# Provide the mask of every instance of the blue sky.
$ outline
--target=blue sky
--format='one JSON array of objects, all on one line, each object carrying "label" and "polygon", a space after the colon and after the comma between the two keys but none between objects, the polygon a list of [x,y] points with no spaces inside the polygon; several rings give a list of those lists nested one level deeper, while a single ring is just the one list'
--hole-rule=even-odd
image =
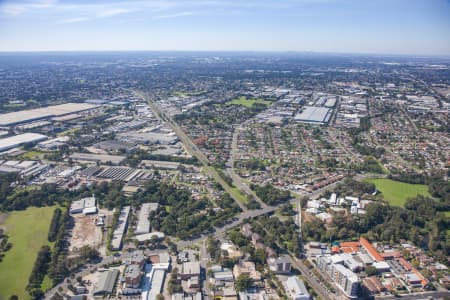
[{"label": "blue sky", "polygon": [[117,50],[192,50],[299,51],[436,55],[450,55],[450,0],[444,0],[215,0],[111,0],[0,0],[0,51]]}]

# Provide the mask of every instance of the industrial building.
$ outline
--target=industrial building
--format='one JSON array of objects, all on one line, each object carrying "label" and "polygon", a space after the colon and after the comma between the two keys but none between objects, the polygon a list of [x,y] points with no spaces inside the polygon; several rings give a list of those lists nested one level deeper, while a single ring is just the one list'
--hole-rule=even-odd
[{"label": "industrial building", "polygon": [[179,139],[176,135],[172,133],[152,132],[129,132],[120,134],[119,138],[124,141],[132,143],[147,144],[173,145],[179,141]]},{"label": "industrial building", "polygon": [[305,106],[303,111],[302,112],[297,114],[294,118],[295,121],[303,123],[317,124],[324,125],[328,123],[332,115],[333,111],[332,109],[323,107]]},{"label": "industrial building", "polygon": [[125,160],[125,156],[113,155],[100,154],[80,153],[74,153],[70,155],[70,158],[75,161],[99,163],[110,163],[116,165],[120,164],[121,162]]},{"label": "industrial building", "polygon": [[66,145],[70,138],[69,136],[62,136],[53,139],[44,141],[39,143],[37,146],[40,149],[46,151],[51,151],[56,150],[65,145]]},{"label": "industrial building", "polygon": [[284,284],[285,285],[285,289],[287,294],[291,300],[309,300],[311,296],[310,295],[307,290],[302,280],[295,276],[290,276]]},{"label": "industrial building", "polygon": [[125,180],[131,175],[135,173],[133,172],[139,171],[132,168],[126,167],[110,167],[106,168],[96,176],[99,178],[102,178],[116,180],[118,181]]},{"label": "industrial building", "polygon": [[69,212],[72,214],[76,214],[80,213],[87,214],[93,214],[97,213],[96,201],[95,196],[93,196],[74,201],[72,203]]},{"label": "industrial building", "polygon": [[166,271],[165,270],[155,269],[153,272],[151,279],[151,286],[150,290],[146,299],[148,300],[153,299],[157,299],[157,295],[161,293],[163,288]]},{"label": "industrial building", "polygon": [[145,179],[151,176],[148,171],[137,169],[126,167],[105,167],[101,172],[96,175],[96,177],[104,179],[110,179],[116,181],[126,181],[124,182],[134,181],[140,179]]},{"label": "industrial building", "polygon": [[157,169],[162,169],[175,170],[179,168],[181,164],[177,162],[162,161],[150,160],[142,160],[141,162],[141,166],[154,168]]},{"label": "industrial building", "polygon": [[23,133],[25,134],[21,134],[2,139],[0,139],[0,152],[4,151],[29,143],[34,143],[41,142],[48,139],[48,137],[44,135],[33,133]]},{"label": "industrial building", "polygon": [[85,103],[67,103],[65,104],[55,105],[42,108],[27,110],[20,111],[2,114],[0,114],[0,126],[9,126],[29,122],[37,120],[47,119],[53,117],[66,115],[80,112],[93,109],[99,107],[96,105]]},{"label": "industrial building", "polygon": [[137,225],[135,232],[136,235],[149,233],[150,231],[150,222],[149,218],[150,212],[155,211],[158,209],[158,203],[146,203],[142,204],[141,209],[139,213]]},{"label": "industrial building", "polygon": [[24,178],[31,178],[38,175],[43,172],[49,168],[49,164],[43,164],[36,161],[20,161],[10,160],[6,161],[0,160],[0,173],[19,173]]},{"label": "industrial building", "polygon": [[112,270],[101,272],[99,274],[98,280],[96,286],[94,287],[93,294],[95,296],[106,295],[110,295],[113,291],[120,272],[116,269]]},{"label": "industrial building", "polygon": [[165,234],[162,232],[155,231],[153,232],[152,232],[141,234],[136,235],[135,238],[139,244],[143,244],[147,241],[153,240],[152,239],[153,237],[157,237],[159,240],[163,240],[165,238]]},{"label": "industrial building", "polygon": [[104,150],[112,152],[119,152],[123,151],[128,152],[134,149],[135,145],[121,141],[111,140],[107,140],[109,141],[104,141],[94,144],[93,147]]},{"label": "industrial building", "polygon": [[117,224],[117,228],[114,230],[113,235],[111,241],[111,250],[115,251],[116,250],[120,250],[122,246],[122,240],[128,224],[128,219],[131,208],[130,206],[126,206],[121,209],[119,217]]}]

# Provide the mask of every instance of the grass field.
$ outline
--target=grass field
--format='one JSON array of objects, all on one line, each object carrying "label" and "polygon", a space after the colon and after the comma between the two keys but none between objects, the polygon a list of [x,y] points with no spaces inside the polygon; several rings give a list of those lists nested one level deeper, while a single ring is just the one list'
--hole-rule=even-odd
[{"label": "grass field", "polygon": [[33,151],[29,151],[21,155],[20,156],[21,159],[27,160],[31,160],[41,158],[46,152],[31,150]]},{"label": "grass field", "polygon": [[81,129],[77,128],[71,128],[73,129],[69,129],[65,131],[63,131],[58,133],[57,136],[61,136],[72,135],[79,130]]},{"label": "grass field", "polygon": [[[6,227],[6,231],[9,236],[9,241],[14,245],[6,254],[3,260],[0,264],[0,300],[6,300],[13,294],[17,295],[20,299],[28,299],[30,298],[25,289],[38,252],[41,246],[48,244],[47,235],[53,212],[56,207],[34,208],[29,208],[24,211],[12,211],[1,226]],[[48,281],[43,285],[48,286]]]},{"label": "grass field", "polygon": [[241,98],[237,98],[230,101],[226,102],[226,105],[241,105],[247,107],[253,107],[251,106],[255,103],[265,104],[267,105],[271,104],[271,102],[266,100],[260,99],[248,99],[244,96],[239,97]]},{"label": "grass field", "polygon": [[248,202],[247,198],[238,188],[234,187],[232,187],[231,190],[232,195],[236,198],[238,199],[238,201],[245,205],[246,204],[248,204]]},{"label": "grass field", "polygon": [[402,182],[396,181],[389,179],[380,178],[376,179],[368,179],[367,181],[375,184],[377,188],[382,194],[384,199],[388,201],[391,205],[396,206],[403,206],[408,198],[411,198],[420,195],[431,197],[428,191],[428,187],[425,185],[404,183]]}]

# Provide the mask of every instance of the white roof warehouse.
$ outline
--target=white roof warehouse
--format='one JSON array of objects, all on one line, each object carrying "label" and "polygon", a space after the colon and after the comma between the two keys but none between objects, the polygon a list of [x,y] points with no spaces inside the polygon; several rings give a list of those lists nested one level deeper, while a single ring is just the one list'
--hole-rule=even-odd
[{"label": "white roof warehouse", "polygon": [[48,137],[44,135],[33,133],[23,133],[25,134],[21,134],[14,136],[2,139],[0,139],[0,151],[3,151],[11,149],[27,143],[29,143],[40,142],[48,139]]},{"label": "white roof warehouse", "polygon": [[76,113],[99,107],[95,105],[84,103],[66,103],[62,104],[56,105],[40,108],[0,114],[0,126],[9,126],[48,118],[56,116],[62,116],[67,115],[72,113]]}]

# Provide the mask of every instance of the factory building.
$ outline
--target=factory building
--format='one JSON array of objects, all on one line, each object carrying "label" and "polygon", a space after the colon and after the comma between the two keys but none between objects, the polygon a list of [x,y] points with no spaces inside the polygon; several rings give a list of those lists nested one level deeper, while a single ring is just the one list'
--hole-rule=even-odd
[{"label": "factory building", "polygon": [[137,227],[135,231],[135,235],[145,234],[150,232],[150,222],[149,218],[150,212],[155,211],[156,211],[158,207],[158,203],[146,203],[142,204],[141,209],[139,213]]},{"label": "factory building", "polygon": [[97,213],[96,200],[94,195],[91,197],[84,198],[76,201],[72,201],[69,212],[72,214],[76,214],[80,213],[87,214],[93,214]]},{"label": "factory building", "polygon": [[11,126],[23,123],[35,121],[37,120],[48,119],[52,117],[61,116],[77,113],[93,109],[99,107],[96,105],[85,103],[67,103],[65,104],[55,105],[42,108],[33,109],[14,112],[2,114],[0,114],[0,126]]},{"label": "factory building", "polygon": [[81,153],[76,152],[70,155],[71,160],[82,162],[103,163],[110,163],[114,165],[117,165],[124,161],[126,157],[125,156],[115,155],[100,154],[82,153]]},{"label": "factory building", "polygon": [[41,142],[48,139],[48,137],[44,135],[33,133],[23,133],[25,134],[21,134],[2,139],[0,139],[0,152],[4,151],[20,146],[24,144]]},{"label": "factory building", "polygon": [[111,248],[114,252],[116,250],[120,250],[122,246],[122,240],[128,224],[128,219],[131,208],[130,206],[126,206],[121,209],[117,225],[117,228],[114,230],[113,235],[111,241]]},{"label": "factory building", "polygon": [[333,111],[332,109],[323,107],[305,106],[303,111],[302,112],[297,114],[294,118],[295,121],[303,123],[317,124],[322,125],[328,124],[329,121],[332,115]]},{"label": "factory building", "polygon": [[94,296],[106,295],[110,295],[113,291],[115,286],[120,272],[118,271],[120,270],[113,270],[105,271],[99,273],[99,277],[98,278],[97,283],[94,288],[93,293]]}]

